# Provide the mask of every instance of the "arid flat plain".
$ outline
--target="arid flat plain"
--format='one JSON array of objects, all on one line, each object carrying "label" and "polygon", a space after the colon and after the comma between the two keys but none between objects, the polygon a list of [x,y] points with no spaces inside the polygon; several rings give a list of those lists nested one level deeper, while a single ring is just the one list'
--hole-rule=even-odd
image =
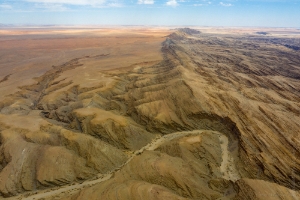
[{"label": "arid flat plain", "polygon": [[70,200],[117,199],[266,199],[300,199],[300,30],[291,28],[261,28],[195,27],[191,28],[167,27],[21,27],[0,29],[0,189],[1,199],[66,199]]}]

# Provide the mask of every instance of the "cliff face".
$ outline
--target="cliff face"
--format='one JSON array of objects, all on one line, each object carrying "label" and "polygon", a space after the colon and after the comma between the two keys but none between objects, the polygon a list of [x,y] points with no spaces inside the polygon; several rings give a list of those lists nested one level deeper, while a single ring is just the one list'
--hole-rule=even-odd
[{"label": "cliff face", "polygon": [[75,199],[192,199],[266,199],[270,195],[275,198],[299,199],[300,184],[299,138],[300,126],[300,52],[286,47],[294,40],[267,38],[263,36],[214,35],[188,31],[184,29],[171,34],[162,44],[163,61],[140,62],[125,68],[110,70],[100,70],[96,67],[91,69],[88,78],[80,80],[84,67],[89,66],[94,58],[81,58],[52,69],[40,78],[39,85],[26,86],[20,91],[2,102],[0,119],[1,125],[1,155],[2,165],[0,190],[3,195],[14,195],[24,191],[71,183],[92,177],[99,173],[113,175],[108,181],[100,180],[94,184],[87,184],[87,188],[67,194],[52,193],[48,198]]}]

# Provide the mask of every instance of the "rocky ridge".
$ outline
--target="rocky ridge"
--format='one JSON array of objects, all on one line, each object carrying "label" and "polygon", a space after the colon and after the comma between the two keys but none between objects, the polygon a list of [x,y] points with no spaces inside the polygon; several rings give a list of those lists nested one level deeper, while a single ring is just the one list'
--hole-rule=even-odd
[{"label": "rocky ridge", "polygon": [[[171,34],[162,44],[163,61],[159,62],[138,63],[129,67],[99,72],[93,84],[78,83],[65,75],[71,70],[76,70],[86,58],[75,59],[61,66],[55,67],[40,78],[38,85],[24,86],[21,91],[9,97],[1,103],[1,157],[0,190],[3,196],[10,196],[27,191],[67,184],[114,171],[114,176],[108,180],[69,195],[62,195],[61,199],[132,199],[136,198],[153,199],[262,199],[271,194],[274,199],[284,197],[294,199],[299,198],[299,152],[300,92],[299,71],[300,57],[299,52],[260,37],[228,36],[188,33],[183,29]],[[180,136],[162,141],[156,148],[142,149],[159,136],[167,136],[172,134]],[[7,117],[14,117],[15,121],[10,121]]]}]

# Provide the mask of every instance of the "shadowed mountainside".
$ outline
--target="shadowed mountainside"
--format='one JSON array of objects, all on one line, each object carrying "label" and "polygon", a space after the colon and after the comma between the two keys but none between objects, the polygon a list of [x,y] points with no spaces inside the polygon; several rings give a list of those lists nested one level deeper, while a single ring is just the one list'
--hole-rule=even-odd
[{"label": "shadowed mountainside", "polygon": [[[191,29],[180,29],[167,37],[161,48],[163,59],[136,63],[127,67],[102,70],[96,67],[87,69],[92,61],[106,55],[76,58],[62,65],[56,66],[37,79],[38,84],[23,86],[20,91],[7,97],[0,102],[1,144],[1,154],[0,191],[3,196],[10,196],[27,191],[64,185],[107,174],[113,175],[107,180],[89,185],[85,188],[63,194],[52,191],[45,199],[226,199],[293,199],[298,199],[300,186],[299,140],[300,124],[300,52],[286,45],[299,44],[299,39],[258,36],[205,34]],[[82,74],[89,72],[87,76]]]}]

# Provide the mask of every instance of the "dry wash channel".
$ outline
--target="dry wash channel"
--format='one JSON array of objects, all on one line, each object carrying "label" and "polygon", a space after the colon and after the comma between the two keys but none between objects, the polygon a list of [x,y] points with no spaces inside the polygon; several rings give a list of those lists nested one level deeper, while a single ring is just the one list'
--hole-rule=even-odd
[{"label": "dry wash channel", "polygon": [[[299,199],[299,193],[299,128],[300,94],[299,69],[300,59],[299,52],[284,45],[290,41],[286,38],[280,48],[261,36],[252,37],[231,35],[214,35],[201,33],[190,29],[181,29],[166,38],[162,45],[163,61],[156,60],[136,63],[126,68],[95,71],[94,77],[88,76],[89,82],[79,83],[66,75],[70,73],[85,73],[81,69],[90,57],[71,61],[65,65],[51,70],[41,78],[41,86],[25,86],[20,92],[9,97],[17,103],[12,104],[9,99],[1,103],[1,148],[2,170],[0,174],[0,191],[5,196],[10,196],[25,192],[38,190],[38,194],[28,198],[61,199],[220,199],[282,199]],[[7,116],[14,117],[16,123],[6,120]],[[34,121],[34,128],[25,128]],[[52,191],[42,190],[53,187]],[[27,123],[23,123],[25,115]]]}]

